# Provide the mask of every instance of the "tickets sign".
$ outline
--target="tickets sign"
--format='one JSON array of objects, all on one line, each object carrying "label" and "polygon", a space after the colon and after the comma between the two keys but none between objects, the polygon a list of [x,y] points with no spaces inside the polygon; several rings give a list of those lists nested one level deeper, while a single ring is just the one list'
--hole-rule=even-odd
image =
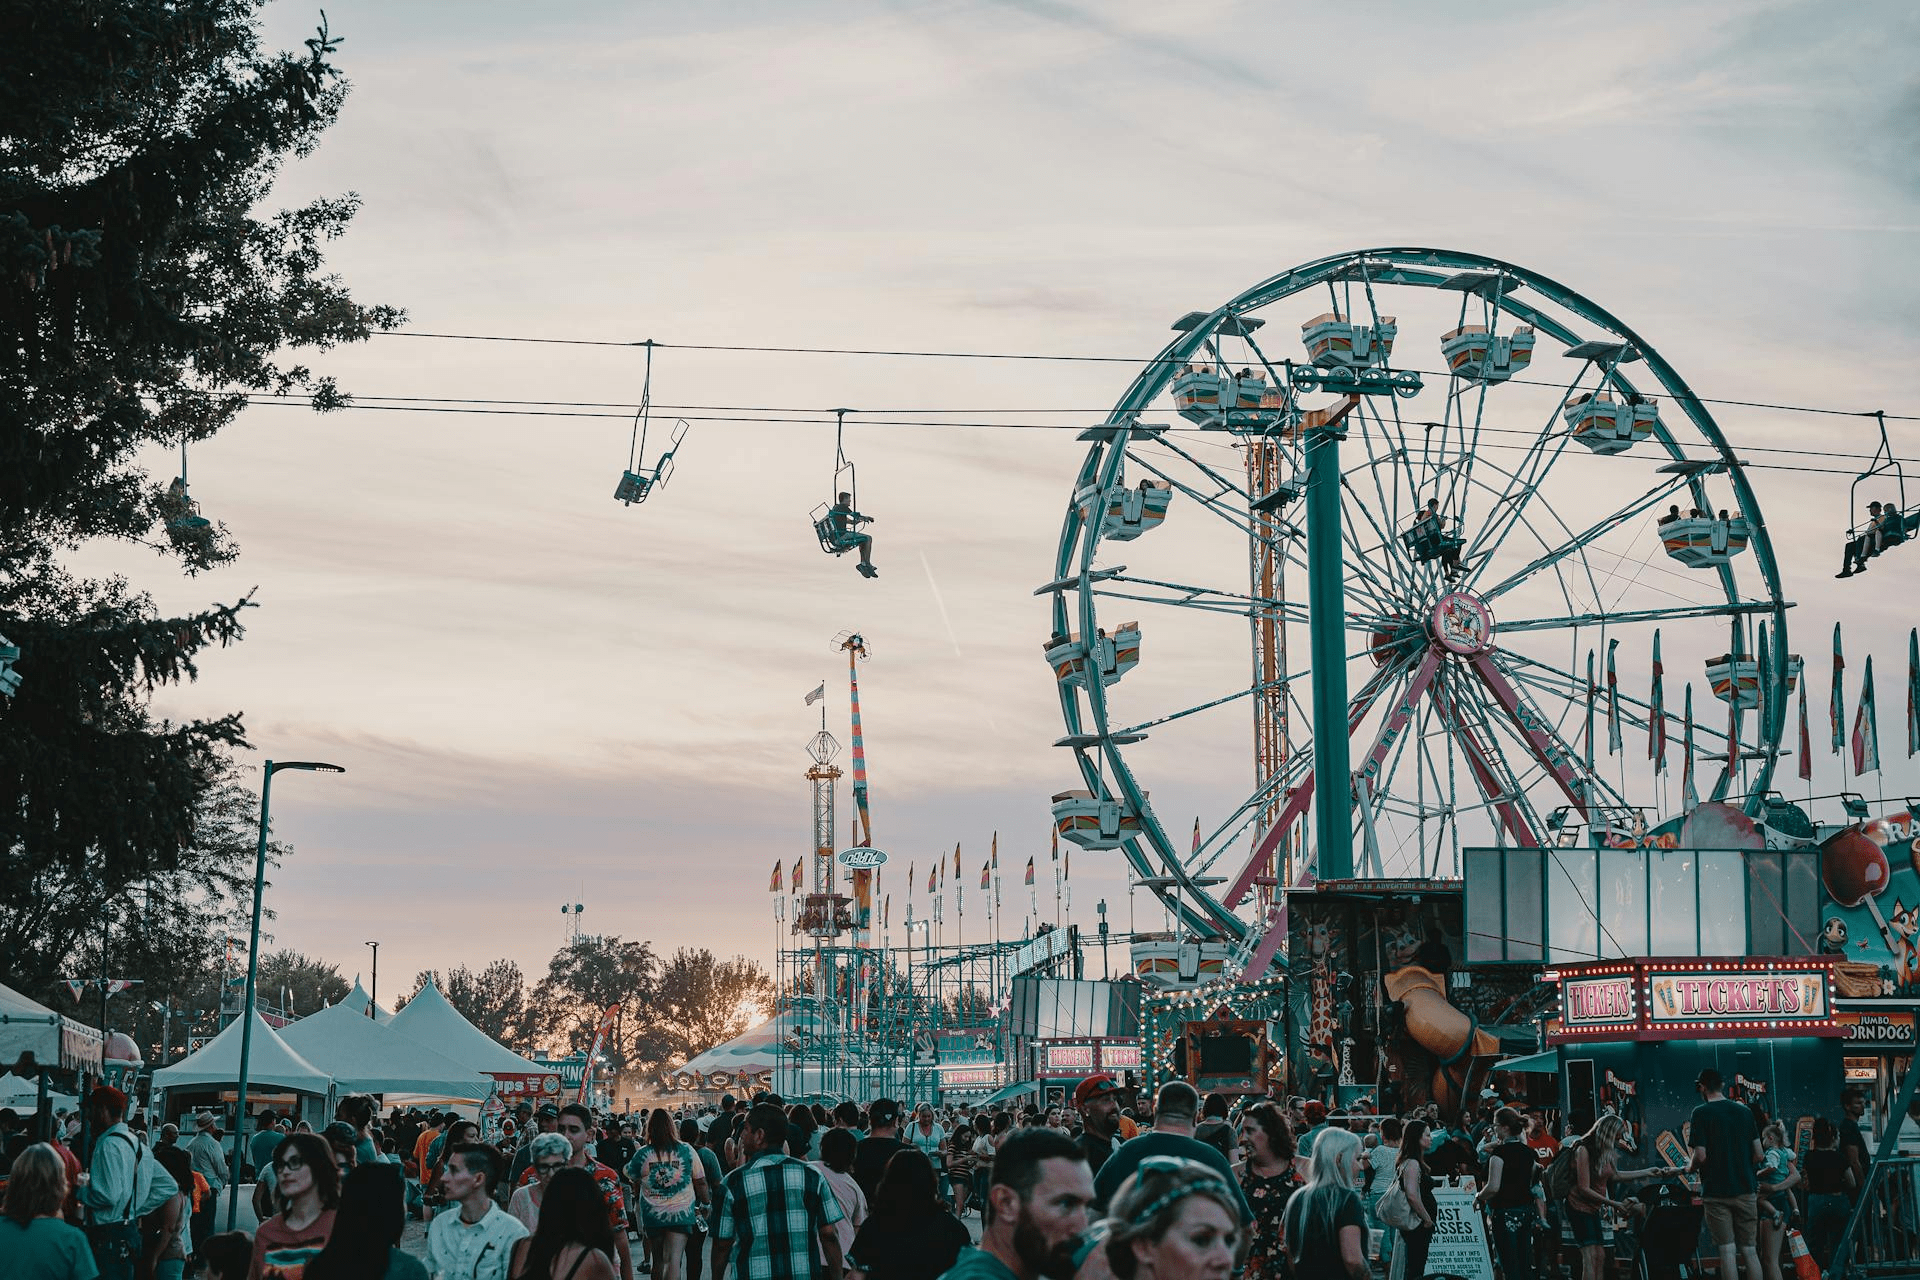
[{"label": "tickets sign", "polygon": [[[1702,957],[1698,959],[1655,958],[1555,966],[1545,979],[1561,985],[1559,1014],[1546,1025],[1548,1045],[1597,1041],[1709,1039],[1788,1035],[1839,1038],[1850,1033],[1837,1019],[1832,996],[1832,959],[1828,957],[1789,957],[1759,962],[1743,957]],[[1861,1028],[1861,1037],[1892,1033]]]},{"label": "tickets sign", "polygon": [[1562,1022],[1568,1026],[1588,1026],[1612,1023],[1633,1023],[1638,1013],[1634,997],[1634,981],[1631,975],[1605,977],[1564,981],[1562,985]]},{"label": "tickets sign", "polygon": [[1649,1013],[1652,1023],[1751,1021],[1819,1021],[1829,1019],[1826,974],[1817,972],[1783,973],[1654,972],[1649,974]]}]

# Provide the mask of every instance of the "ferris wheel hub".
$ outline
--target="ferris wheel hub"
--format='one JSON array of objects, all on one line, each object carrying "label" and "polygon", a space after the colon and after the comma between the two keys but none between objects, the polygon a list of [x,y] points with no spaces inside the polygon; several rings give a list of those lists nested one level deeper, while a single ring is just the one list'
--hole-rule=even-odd
[{"label": "ferris wheel hub", "polygon": [[1485,652],[1493,647],[1493,618],[1489,605],[1470,592],[1458,591],[1441,596],[1433,605],[1429,618],[1429,630],[1433,640],[1449,653],[1465,657]]}]

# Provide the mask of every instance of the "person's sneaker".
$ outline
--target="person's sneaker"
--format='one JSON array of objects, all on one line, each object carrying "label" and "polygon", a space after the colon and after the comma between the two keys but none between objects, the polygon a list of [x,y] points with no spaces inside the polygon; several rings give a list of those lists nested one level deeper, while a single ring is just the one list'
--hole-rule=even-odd
[{"label": "person's sneaker", "polygon": [[857,571],[864,577],[870,578],[875,577],[877,572],[871,564],[864,563],[856,564]]}]

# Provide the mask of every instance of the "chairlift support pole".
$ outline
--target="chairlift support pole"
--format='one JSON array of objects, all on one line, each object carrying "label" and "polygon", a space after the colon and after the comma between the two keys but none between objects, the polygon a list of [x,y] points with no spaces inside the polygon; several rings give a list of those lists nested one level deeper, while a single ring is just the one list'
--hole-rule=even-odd
[{"label": "chairlift support pole", "polygon": [[1339,443],[1344,436],[1343,423],[1336,421],[1309,430],[1306,442],[1308,473],[1307,493],[1308,593],[1315,766],[1315,875],[1319,880],[1351,878],[1353,871],[1350,738],[1346,731],[1348,699],[1345,642],[1344,560]]}]

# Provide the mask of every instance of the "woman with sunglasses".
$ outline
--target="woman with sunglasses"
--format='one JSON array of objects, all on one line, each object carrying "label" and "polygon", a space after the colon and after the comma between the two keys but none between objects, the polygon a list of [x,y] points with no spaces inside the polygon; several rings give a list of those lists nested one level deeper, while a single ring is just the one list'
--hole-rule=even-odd
[{"label": "woman with sunglasses", "polygon": [[532,1235],[515,1244],[509,1275],[516,1280],[619,1280],[614,1260],[616,1244],[605,1201],[593,1176],[585,1169],[564,1167],[547,1177],[538,1226]]},{"label": "woman with sunglasses", "polygon": [[534,1180],[514,1190],[507,1211],[524,1224],[530,1233],[537,1231],[544,1192],[553,1176],[566,1167],[571,1156],[571,1145],[565,1137],[557,1133],[544,1133],[535,1137],[530,1144],[530,1165],[535,1175]]},{"label": "woman with sunglasses", "polygon": [[1104,1225],[1106,1261],[1117,1280],[1230,1280],[1246,1237],[1237,1192],[1221,1173],[1207,1164],[1172,1156],[1145,1157],[1114,1193]]},{"label": "woman with sunglasses", "polygon": [[324,1139],[310,1132],[291,1134],[275,1147],[271,1162],[276,1178],[275,1199],[282,1209],[260,1225],[255,1235],[250,1280],[302,1280],[307,1263],[321,1252],[333,1232],[340,1180],[330,1145]]}]

